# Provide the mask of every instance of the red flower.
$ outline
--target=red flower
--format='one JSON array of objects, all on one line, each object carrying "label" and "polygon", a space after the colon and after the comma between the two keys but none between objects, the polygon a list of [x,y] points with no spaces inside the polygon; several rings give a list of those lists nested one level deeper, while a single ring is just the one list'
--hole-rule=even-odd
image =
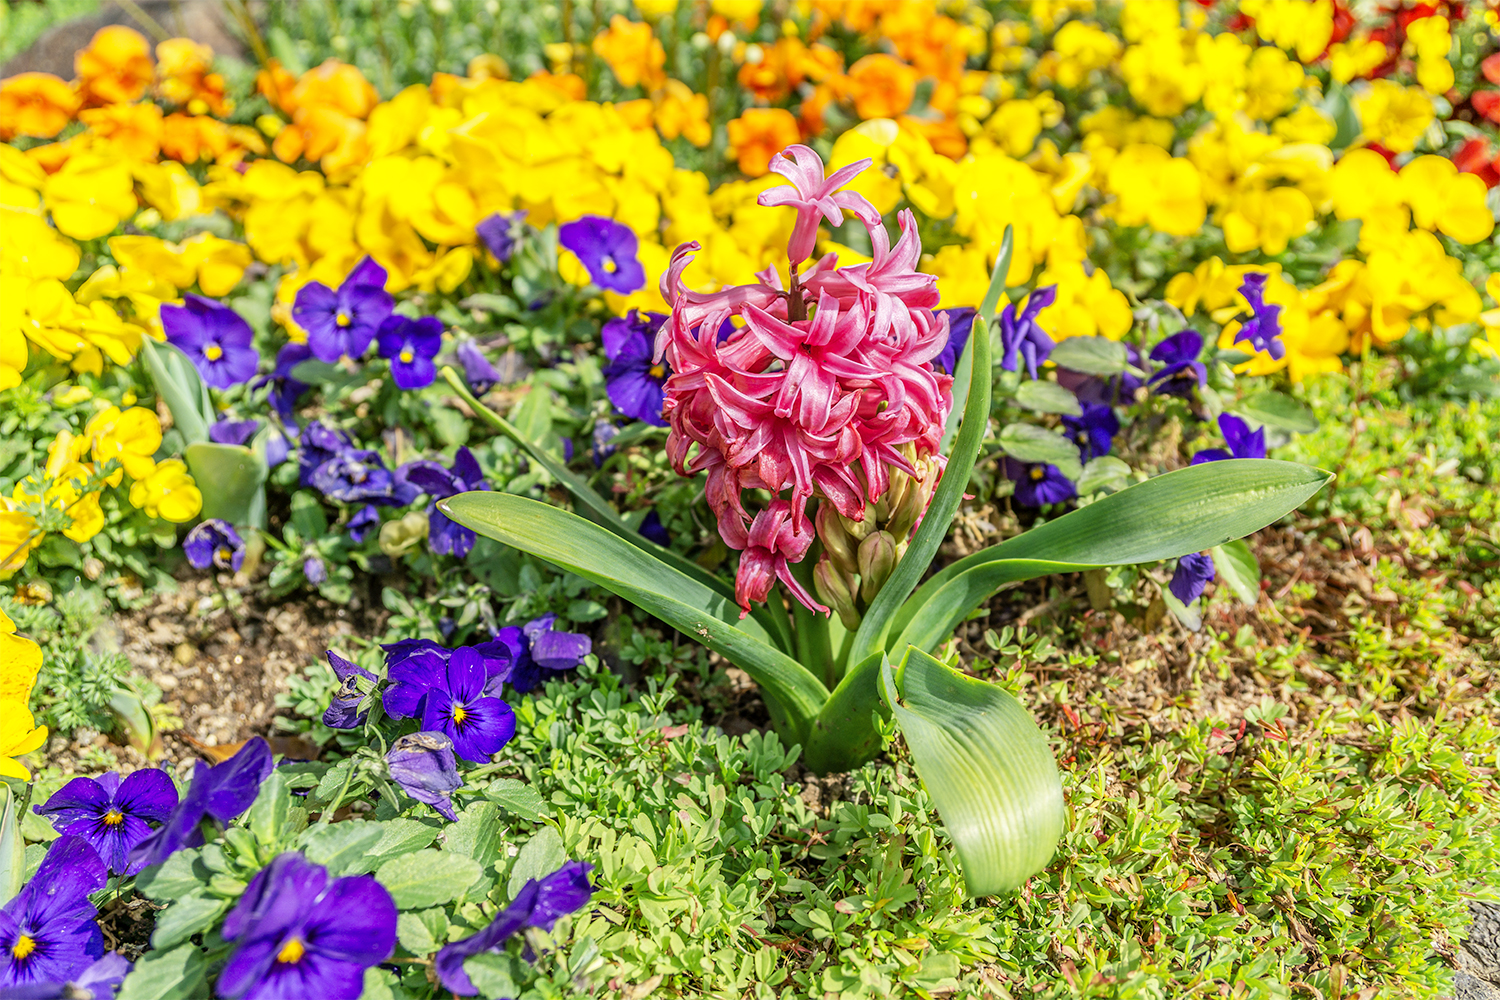
[{"label": "red flower", "polygon": [[1474,174],[1480,177],[1489,189],[1500,185],[1500,170],[1497,170],[1497,159],[1488,140],[1482,137],[1475,137],[1468,140],[1453,157],[1453,162],[1459,171]]}]

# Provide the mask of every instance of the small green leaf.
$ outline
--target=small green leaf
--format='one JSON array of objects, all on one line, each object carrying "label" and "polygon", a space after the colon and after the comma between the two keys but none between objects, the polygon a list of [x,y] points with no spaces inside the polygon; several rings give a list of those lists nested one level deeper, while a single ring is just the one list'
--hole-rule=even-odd
[{"label": "small green leaf", "polygon": [[881,670],[882,691],[895,716],[919,774],[954,843],[970,895],[983,896],[1012,890],[1047,865],[1062,833],[1065,816],[1061,783],[1052,749],[1024,707],[1003,689],[955,671],[920,650],[908,648],[900,675],[899,699],[888,662]]},{"label": "small green leaf", "polygon": [[1124,343],[1095,336],[1069,337],[1059,342],[1048,355],[1048,360],[1062,368],[1090,375],[1109,376],[1124,372],[1128,365],[1128,352]]},{"label": "small green leaf", "polygon": [[[299,831],[291,828],[296,825],[291,798],[285,779],[279,772],[273,771],[262,784],[257,797],[246,816],[246,827],[263,847],[277,854],[283,842]],[[301,817],[305,823],[305,812],[297,811],[302,813]]]},{"label": "small green leaf", "polygon": [[1130,474],[1130,467],[1121,459],[1108,455],[1093,458],[1084,465],[1077,483],[1077,489],[1080,495],[1086,496],[1104,489],[1117,490],[1124,487]]},{"label": "small green leaf", "polygon": [[1238,539],[1212,548],[1211,553],[1219,580],[1230,588],[1242,602],[1252,606],[1259,602],[1261,573],[1258,561],[1245,539]]},{"label": "small green leaf", "polygon": [[563,842],[558,832],[552,826],[544,826],[523,845],[512,867],[507,888],[508,894],[513,898],[529,880],[542,878],[559,869],[567,860]]},{"label": "small green leaf", "polygon": [[201,862],[201,852],[198,848],[175,852],[162,864],[146,868],[136,876],[134,888],[151,899],[161,902],[168,902],[180,898],[201,888],[207,884],[211,873]]},{"label": "small green leaf", "polygon": [[263,459],[244,446],[201,441],[187,446],[184,451],[184,459],[203,498],[202,517],[219,518],[234,524],[250,524],[252,507],[268,476],[268,470]]},{"label": "small green leaf", "polygon": [[291,496],[291,520],[301,538],[320,539],[327,533],[328,524],[322,502],[316,494],[307,490],[300,490]]},{"label": "small green leaf", "polygon": [[351,820],[327,825],[318,825],[303,833],[300,846],[308,860],[326,867],[333,878],[352,873],[362,859],[380,843],[385,833],[384,823]]},{"label": "small green leaf", "polygon": [[516,779],[506,779],[494,780],[487,789],[485,793],[488,798],[509,812],[523,819],[534,822],[542,819],[551,813],[546,803],[533,787]]},{"label": "small green leaf", "polygon": [[1002,449],[1013,458],[1023,462],[1056,465],[1061,472],[1070,479],[1078,479],[1082,470],[1077,446],[1067,438],[1056,432],[1031,424],[1009,424],[1000,431],[999,440]]},{"label": "small green leaf", "polygon": [[398,918],[397,935],[402,946],[415,955],[427,955],[437,950],[445,944],[449,922],[442,906],[428,909],[412,912],[401,913]]},{"label": "small green leaf", "polygon": [[463,964],[464,970],[480,994],[488,1000],[520,996],[523,991],[516,981],[513,958],[509,954],[494,952],[485,952],[465,960]]},{"label": "small green leaf", "polygon": [[365,856],[350,863],[347,874],[360,874],[372,872],[383,862],[425,848],[435,840],[439,831],[439,825],[435,822],[425,821],[408,818],[398,818],[382,823],[382,837]]},{"label": "small green leaf", "polygon": [[1168,611],[1189,630],[1195,632],[1202,631],[1202,621],[1201,600],[1196,598],[1189,604],[1184,605],[1168,588],[1161,588],[1160,596]]},{"label": "small green leaf", "polygon": [[209,930],[220,915],[229,909],[232,901],[201,890],[175,899],[166,909],[157,915],[151,940],[153,948],[163,952],[184,941],[194,934]]},{"label": "small green leaf", "polygon": [[1234,411],[1258,423],[1300,433],[1312,433],[1318,429],[1320,423],[1309,408],[1294,398],[1278,391],[1268,389],[1253,394],[1234,407]]},{"label": "small green leaf", "polygon": [[1037,412],[1063,414],[1076,416],[1082,414],[1082,408],[1074,394],[1057,383],[1043,380],[1022,382],[1016,394],[1016,401],[1022,407]]},{"label": "small green leaf", "polygon": [[208,961],[198,945],[185,944],[173,949],[149,951],[140,958],[126,977],[116,1000],[192,1000],[206,996],[207,992],[202,988]]},{"label": "small green leaf", "polygon": [[452,852],[433,849],[425,849],[397,857],[381,865],[375,876],[390,892],[398,908],[404,910],[425,908],[448,902],[462,893],[480,874],[480,866],[473,859]]},{"label": "small green leaf", "polygon": [[498,859],[503,830],[498,819],[498,807],[493,801],[480,801],[465,808],[457,822],[447,827],[444,832],[446,850],[470,857],[483,867],[487,867]]}]

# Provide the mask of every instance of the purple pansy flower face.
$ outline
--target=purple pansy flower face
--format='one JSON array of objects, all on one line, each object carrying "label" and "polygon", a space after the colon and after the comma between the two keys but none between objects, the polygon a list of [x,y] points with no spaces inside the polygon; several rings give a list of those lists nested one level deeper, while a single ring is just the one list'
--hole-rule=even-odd
[{"label": "purple pansy flower face", "polygon": [[1184,605],[1190,604],[1201,595],[1207,583],[1214,578],[1215,572],[1212,557],[1202,553],[1191,553],[1180,558],[1169,585],[1170,592]]},{"label": "purple pansy flower face", "polygon": [[667,316],[653,312],[641,313],[633,308],[625,318],[612,319],[604,323],[601,336],[605,353],[610,363],[603,370],[609,398],[619,412],[628,417],[663,427],[668,425],[662,414],[665,382],[671,373],[666,363],[653,360],[655,334]]},{"label": "purple pansy flower face", "polygon": [[1079,447],[1081,460],[1086,462],[1094,458],[1109,454],[1112,448],[1113,438],[1120,428],[1120,422],[1111,406],[1087,403],[1082,406],[1083,413],[1079,416],[1064,416],[1061,421],[1068,428],[1069,436]]},{"label": "purple pansy flower face", "polygon": [[934,368],[949,374],[953,374],[970,337],[977,310],[972,307],[958,307],[954,308],[934,310],[939,314],[946,314],[949,322],[949,337],[944,349],[931,362]]},{"label": "purple pansy flower face", "polygon": [[186,794],[168,816],[163,826],[133,848],[128,861],[136,869],[161,863],[178,850],[199,846],[204,842],[200,824],[208,817],[226,825],[249,808],[259,793],[260,786],[273,769],[273,756],[264,738],[254,737],[229,759],[211,767],[201,761],[196,762],[193,777]]},{"label": "purple pansy flower face", "polygon": [[1031,378],[1036,379],[1039,365],[1047,359],[1055,344],[1035,321],[1042,310],[1056,302],[1057,287],[1053,285],[1038,289],[1027,298],[1025,306],[1018,315],[1014,303],[1008,304],[1001,313],[1001,367],[1009,371],[1019,371],[1019,364],[1024,363]]},{"label": "purple pansy flower face", "polygon": [[476,232],[500,264],[506,263],[511,257],[520,238],[527,211],[521,211],[495,213],[487,217],[476,226]]},{"label": "purple pansy flower face", "polygon": [[1029,507],[1037,507],[1051,503],[1058,503],[1076,497],[1076,486],[1055,465],[1038,463],[1024,463],[1008,457],[1005,461],[1005,475],[1015,483],[1014,497],[1017,503]]},{"label": "purple pansy flower face", "polygon": [[347,523],[346,528],[350,539],[356,543],[361,543],[370,530],[379,527],[381,521],[378,509],[373,505],[367,504],[354,514]]},{"label": "purple pansy flower face", "polygon": [[[308,477],[309,484],[330,498],[347,503],[370,503],[386,505],[403,505],[414,500],[420,491],[406,480],[403,475],[394,474],[386,468],[378,453],[371,450],[350,448],[319,462]],[[311,461],[316,461],[319,455],[304,451],[303,469]]]},{"label": "purple pansy flower face", "polygon": [[434,503],[429,508],[429,546],[438,554],[450,554],[460,559],[466,558],[477,540],[476,533],[448,518],[436,505],[436,501],[464,492],[489,490],[478,463],[468,447],[459,447],[451,469],[445,469],[438,462],[422,460],[410,463],[402,468],[407,481],[429,495]]},{"label": "purple pansy flower face", "polygon": [[280,855],[255,876],[223,924],[223,937],[236,945],[217,981],[217,993],[233,1000],[278,1000],[289,997],[316,997],[320,1000],[357,1000],[363,991],[364,970],[387,959],[395,949],[397,913],[391,894],[371,875],[352,876],[330,881],[327,870],[294,852]]},{"label": "purple pansy flower face", "polygon": [[593,283],[603,289],[626,295],[645,286],[645,270],[637,258],[638,242],[636,235],[629,227],[606,217],[587,215],[581,219],[561,225],[558,232],[558,244],[574,253],[584,265]]},{"label": "purple pansy flower face", "polygon": [[[335,690],[330,704],[323,716],[323,724],[334,729],[352,729],[363,722],[367,714],[358,712],[357,707],[367,691],[374,687],[377,679],[373,673],[330,651],[326,651],[326,658],[341,684]],[[360,677],[369,682],[365,691],[361,691],[359,684]]]},{"label": "purple pansy flower face", "polygon": [[1248,343],[1253,351],[1265,351],[1274,359],[1282,359],[1286,349],[1280,340],[1281,331],[1279,317],[1282,309],[1281,305],[1267,304],[1263,297],[1268,275],[1261,273],[1251,273],[1245,275],[1239,290],[1251,306],[1252,312],[1243,322],[1234,339],[1234,343]]},{"label": "purple pansy flower face", "polygon": [[1219,416],[1218,423],[1228,445],[1228,449],[1206,449],[1198,452],[1193,456],[1191,464],[1195,465],[1213,461],[1236,459],[1266,458],[1265,427],[1257,428],[1252,432],[1247,421],[1231,414],[1225,413]]},{"label": "purple pansy flower face", "polygon": [[436,368],[433,360],[441,349],[443,325],[436,317],[426,316],[415,320],[393,313],[380,326],[377,337],[380,356],[389,360],[393,379],[396,385],[403,390],[423,388],[434,381]]},{"label": "purple pansy flower face", "polygon": [[260,425],[258,420],[252,419],[237,421],[226,417],[215,422],[209,429],[209,439],[217,443],[244,446],[251,440]]},{"label": "purple pansy flower face", "polygon": [[392,778],[415,800],[430,805],[450,821],[457,821],[450,794],[464,783],[457,770],[453,742],[445,733],[433,731],[410,734],[396,740],[385,758]]},{"label": "purple pansy flower face", "polygon": [[79,777],[67,783],[42,806],[33,807],[36,813],[49,818],[60,833],[83,837],[114,874],[135,874],[139,867],[128,864],[129,851],[151,834],[150,823],[163,823],[178,803],[178,793],[169,776],[161,769],[142,769],[122,779],[118,773],[106,773],[97,778]]},{"label": "purple pansy flower face", "polygon": [[364,257],[336,291],[318,281],[310,282],[298,291],[292,310],[293,320],[308,333],[307,344],[313,356],[326,363],[336,363],[342,355],[357,359],[364,354],[380,326],[392,312],[394,300],[384,289],[387,272],[370,257]]},{"label": "purple pansy flower face", "polygon": [[0,989],[43,983],[66,983],[78,977],[103,955],[102,935],[95,919],[97,912],[87,896],[105,886],[108,878],[106,864],[84,838],[65,834],[53,842],[33,878],[0,911]]},{"label": "purple pansy flower face", "polygon": [[517,659],[508,680],[518,692],[526,693],[534,689],[556,672],[576,668],[591,651],[591,638],[580,634],[554,630],[557,615],[546,614],[528,623],[521,631],[529,646],[526,655]]},{"label": "purple pansy flower face", "polygon": [[200,570],[214,567],[240,572],[244,558],[244,542],[232,525],[220,519],[207,519],[190,530],[183,543],[183,551],[191,565]]},{"label": "purple pansy flower face", "polygon": [[422,716],[422,730],[441,732],[451,739],[458,755],[472,762],[486,762],[509,741],[515,731],[516,722],[513,710],[501,698],[484,695],[488,678],[483,657],[474,648],[464,647],[453,651],[439,676],[427,691]]},{"label": "purple pansy flower face", "polygon": [[477,343],[467,338],[460,341],[456,349],[456,355],[463,368],[465,381],[476,395],[483,395],[500,380],[500,373],[488,360]]},{"label": "purple pansy flower face", "polygon": [[316,586],[326,582],[328,576],[325,562],[319,557],[314,555],[306,558],[303,564],[303,573],[309,583]]},{"label": "purple pansy flower face", "polygon": [[1198,359],[1204,346],[1203,336],[1195,330],[1188,329],[1166,338],[1154,347],[1150,355],[1151,361],[1165,366],[1152,375],[1148,381],[1154,393],[1190,398],[1195,388],[1201,388],[1207,385],[1207,369]]},{"label": "purple pansy flower face", "polygon": [[529,880],[517,894],[514,900],[485,928],[470,937],[447,945],[440,950],[435,963],[438,977],[444,988],[460,996],[474,996],[479,992],[462,966],[466,959],[485,952],[501,948],[511,936],[527,927],[536,927],[549,932],[560,917],[586,906],[592,895],[590,880],[591,864],[569,861],[556,871],[539,880]]},{"label": "purple pansy flower face", "polygon": [[231,308],[213,300],[190,294],[184,296],[184,305],[162,304],[160,314],[167,341],[182,350],[193,363],[208,386],[218,389],[225,389],[246,381],[256,374],[260,354],[252,347],[253,333],[249,324]]}]

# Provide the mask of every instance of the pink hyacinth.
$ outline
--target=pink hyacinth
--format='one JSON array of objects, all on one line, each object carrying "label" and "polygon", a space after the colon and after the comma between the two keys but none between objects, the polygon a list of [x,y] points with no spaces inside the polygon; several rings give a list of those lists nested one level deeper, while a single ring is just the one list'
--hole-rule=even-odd
[{"label": "pink hyacinth", "polygon": [[[665,385],[664,413],[670,424],[667,452],[681,475],[707,474],[707,497],[727,546],[742,551],[736,585],[736,599],[746,613],[779,580],[807,607],[827,612],[792,576],[789,566],[802,560],[815,537],[806,505],[823,501],[854,522],[888,491],[892,469],[920,477],[909,458],[936,455],[951,404],[951,379],[930,364],[948,343],[948,316],[932,311],[939,299],[935,277],[915,271],[921,252],[914,216],[907,210],[899,214],[900,238],[893,249],[879,214],[862,195],[836,190],[870,164],[862,160],[824,179],[822,161],[809,148],[795,145],[772,162],[791,184],[762,193],[760,205],[796,205],[799,217],[789,246],[789,288],[772,267],[758,274],[756,283],[704,294],[685,289],[681,277],[699,243],[677,247],[661,286],[672,313],[657,335],[656,360],[668,359],[673,373]],[[825,255],[799,274],[797,268],[812,252],[820,218],[841,224],[843,211],[858,217],[870,231],[873,261],[840,268],[835,254]],[[756,512],[746,507],[745,490],[768,490],[771,502]]]}]

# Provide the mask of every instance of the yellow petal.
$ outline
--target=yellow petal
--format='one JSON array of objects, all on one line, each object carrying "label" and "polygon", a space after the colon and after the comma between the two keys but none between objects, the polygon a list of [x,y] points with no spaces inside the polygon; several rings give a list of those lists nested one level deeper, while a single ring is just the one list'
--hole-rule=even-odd
[{"label": "yellow petal", "polygon": [[7,757],[0,757],[0,777],[7,777],[14,778],[24,781],[30,781],[32,777],[31,773],[25,766],[14,760]]}]

